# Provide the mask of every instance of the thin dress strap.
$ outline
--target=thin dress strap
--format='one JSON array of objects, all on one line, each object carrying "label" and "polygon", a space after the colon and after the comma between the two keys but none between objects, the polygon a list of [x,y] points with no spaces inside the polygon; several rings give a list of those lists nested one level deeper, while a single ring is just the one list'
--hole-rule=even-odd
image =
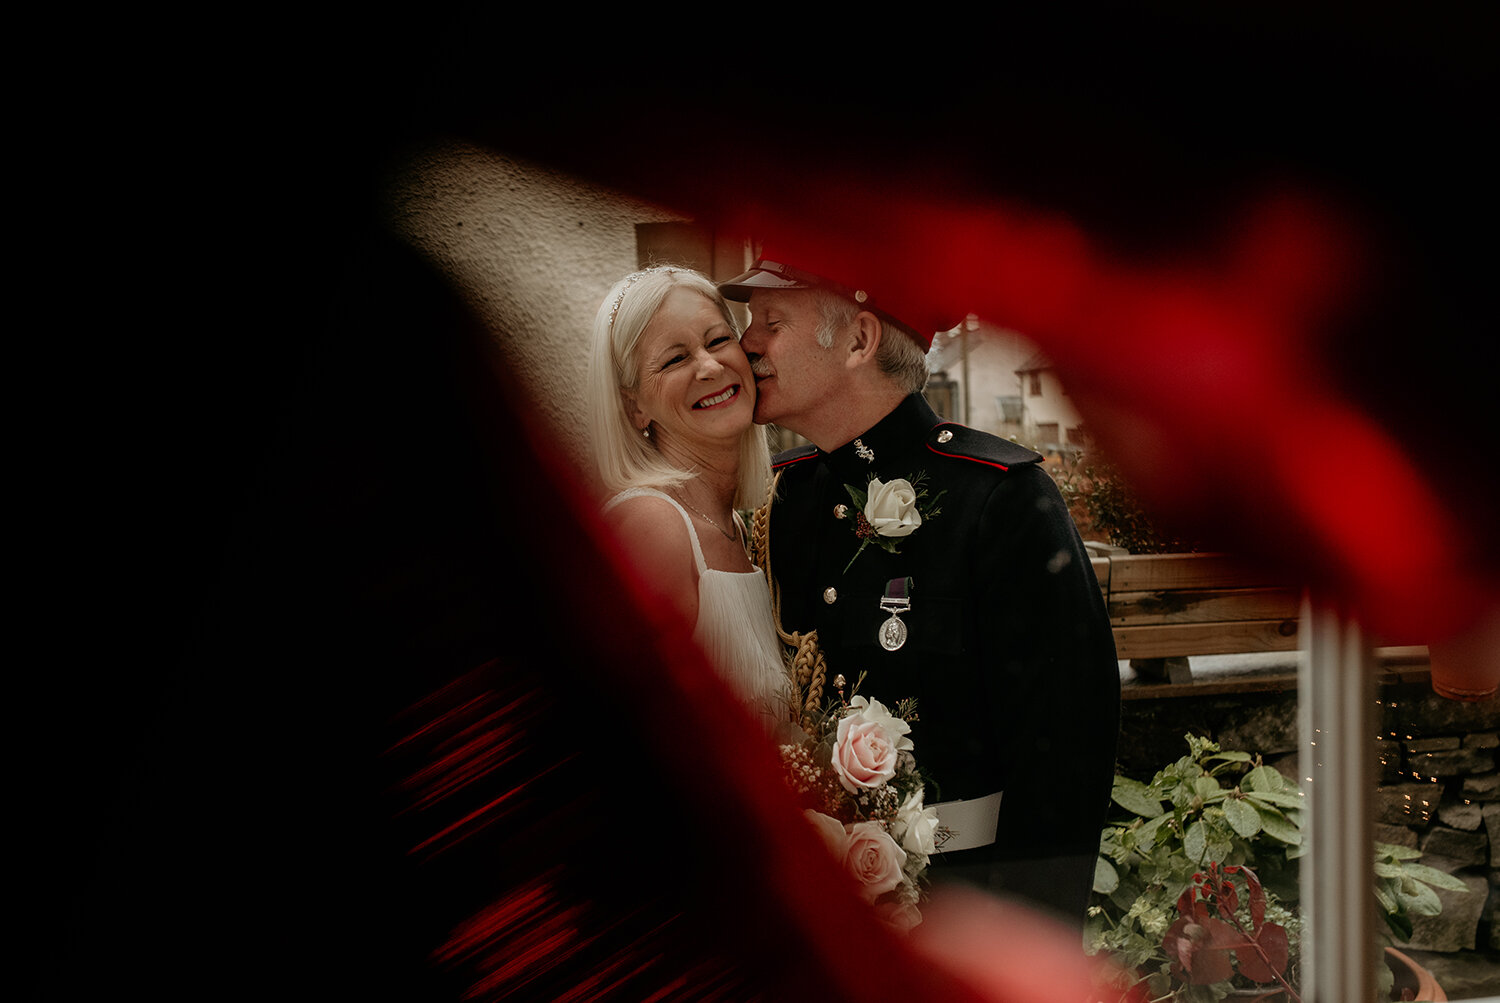
[{"label": "thin dress strap", "polygon": [[665,493],[651,488],[631,488],[617,494],[607,501],[603,507],[605,512],[628,499],[641,496],[648,496],[660,498],[670,503],[681,515],[687,528],[697,568],[700,575],[707,569],[706,563],[692,519],[682,505]]}]

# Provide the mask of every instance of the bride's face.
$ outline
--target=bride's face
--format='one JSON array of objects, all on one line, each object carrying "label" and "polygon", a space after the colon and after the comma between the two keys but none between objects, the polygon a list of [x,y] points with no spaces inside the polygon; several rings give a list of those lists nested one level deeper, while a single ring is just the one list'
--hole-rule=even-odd
[{"label": "bride's face", "polygon": [[642,429],[649,423],[659,448],[737,440],[754,418],[754,383],[744,351],[716,305],[700,293],[676,287],[666,297],[641,335],[636,351],[639,364],[638,387],[624,393],[635,428]]}]

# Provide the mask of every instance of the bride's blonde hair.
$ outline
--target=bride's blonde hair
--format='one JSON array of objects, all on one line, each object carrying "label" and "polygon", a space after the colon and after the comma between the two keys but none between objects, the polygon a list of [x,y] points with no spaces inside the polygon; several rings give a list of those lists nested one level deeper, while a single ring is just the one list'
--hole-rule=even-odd
[{"label": "bride's blonde hair", "polygon": [[[595,316],[589,374],[590,421],[595,459],[606,491],[611,494],[635,487],[669,488],[682,484],[696,475],[664,461],[651,440],[641,435],[630,422],[622,391],[639,389],[640,363],[636,355],[642,334],[668,294],[676,287],[698,292],[715,305],[738,340],[741,333],[733,314],[711,280],[697,271],[673,266],[658,266],[627,275],[612,286]],[[739,480],[733,505],[739,509],[754,509],[764,501],[770,477],[769,452],[764,427],[752,423],[740,439]]]}]

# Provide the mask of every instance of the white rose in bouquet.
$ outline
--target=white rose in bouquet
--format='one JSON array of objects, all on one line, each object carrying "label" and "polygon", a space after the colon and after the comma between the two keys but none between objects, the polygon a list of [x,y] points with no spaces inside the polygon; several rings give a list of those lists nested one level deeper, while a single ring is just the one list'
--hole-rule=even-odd
[{"label": "white rose in bouquet", "polygon": [[900,834],[900,843],[906,851],[925,858],[936,853],[935,834],[938,822],[936,807],[923,807],[924,791],[919,788],[911,793],[898,810],[894,828]]}]

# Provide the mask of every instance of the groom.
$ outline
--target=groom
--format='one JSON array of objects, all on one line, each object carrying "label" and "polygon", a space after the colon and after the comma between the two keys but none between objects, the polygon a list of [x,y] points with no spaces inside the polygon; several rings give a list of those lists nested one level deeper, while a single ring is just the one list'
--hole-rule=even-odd
[{"label": "groom", "polygon": [[918,701],[912,731],[918,765],[928,777],[928,804],[939,802],[941,852],[934,857],[933,878],[951,876],[1028,901],[1074,923],[1082,923],[1110,796],[1119,719],[1119,679],[1111,631],[1090,562],[1058,491],[1032,450],[937,418],[922,396],[930,340],[881,308],[880,290],[859,289],[777,262],[763,260],[719,288],[726,298],[749,303],[752,320],[741,341],[757,378],[756,422],[785,426],[814,444],[775,457],[779,479],[770,517],[771,566],[779,588],[782,629],[817,633],[831,674],[863,679],[859,692],[892,706],[905,697]]}]

